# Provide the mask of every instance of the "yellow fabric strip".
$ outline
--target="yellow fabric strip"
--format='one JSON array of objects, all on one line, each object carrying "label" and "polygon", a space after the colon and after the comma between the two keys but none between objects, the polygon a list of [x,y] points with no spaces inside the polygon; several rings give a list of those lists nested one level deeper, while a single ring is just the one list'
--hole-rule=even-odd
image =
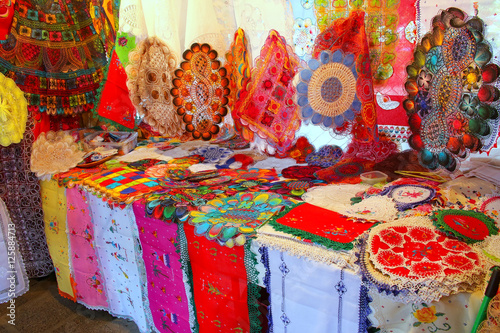
[{"label": "yellow fabric strip", "polygon": [[71,273],[69,268],[68,245],[66,215],[66,206],[65,187],[58,187],[57,181],[52,180],[48,181],[40,181],[41,189],[42,205],[44,213],[45,230],[49,251],[53,261],[56,272],[56,276],[58,283],[58,287],[60,291],[74,297],[73,289],[70,280]]}]

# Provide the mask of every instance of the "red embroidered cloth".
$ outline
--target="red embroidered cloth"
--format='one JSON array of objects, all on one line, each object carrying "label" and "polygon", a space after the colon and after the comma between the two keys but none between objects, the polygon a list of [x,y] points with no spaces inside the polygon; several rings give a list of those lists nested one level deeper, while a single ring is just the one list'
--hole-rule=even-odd
[{"label": "red embroidered cloth", "polygon": [[194,236],[194,227],[186,223],[184,224],[190,260],[192,268],[193,282],[192,290],[196,307],[196,314],[200,329],[199,333],[210,332],[237,332],[241,333],[250,331],[250,324],[247,300],[247,278],[244,260],[245,249],[241,245],[230,248],[218,244],[203,237]]},{"label": "red embroidered cloth", "polygon": [[344,216],[336,212],[306,203],[302,203],[281,213],[275,218],[270,223],[275,229],[297,236],[307,239],[333,249],[353,249],[353,242],[356,238],[376,224],[372,223],[365,223],[355,222]]},{"label": "red embroidered cloth", "polygon": [[133,129],[135,125],[134,119],[135,117],[135,106],[131,103],[128,89],[126,85],[127,76],[123,66],[115,51],[113,51],[111,60],[109,66],[106,81],[102,90],[101,96],[97,113],[101,116],[128,128]]}]

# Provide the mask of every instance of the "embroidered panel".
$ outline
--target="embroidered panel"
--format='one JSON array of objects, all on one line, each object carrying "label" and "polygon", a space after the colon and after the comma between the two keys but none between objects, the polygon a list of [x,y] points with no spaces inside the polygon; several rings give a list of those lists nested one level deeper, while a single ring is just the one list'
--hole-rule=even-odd
[{"label": "embroidered panel", "polygon": [[184,61],[180,64],[180,68],[173,73],[175,77],[172,82],[173,88],[171,91],[173,98],[173,103],[177,110],[177,114],[181,116],[186,126],[186,131],[192,134],[194,139],[198,139],[209,140],[217,135],[220,129],[219,125],[228,112],[227,105],[229,101],[228,95],[230,94],[229,81],[226,68],[221,67],[220,61],[217,60],[218,55],[217,51],[213,50],[210,45],[194,43],[190,48],[183,53],[183,57]]},{"label": "embroidered panel", "polygon": [[469,152],[489,151],[496,142],[499,127],[498,106],[491,103],[497,100],[500,94],[495,86],[500,72],[498,65],[491,63],[492,53],[488,44],[483,41],[484,25],[478,17],[469,18],[465,12],[455,8],[450,8],[433,19],[433,30],[424,36],[417,49],[412,63],[407,69],[408,78],[405,85],[409,98],[403,102],[408,115],[410,127],[413,133],[409,140],[410,146],[418,151],[421,164],[430,169],[441,167],[451,171],[457,170],[458,161],[466,157]]}]

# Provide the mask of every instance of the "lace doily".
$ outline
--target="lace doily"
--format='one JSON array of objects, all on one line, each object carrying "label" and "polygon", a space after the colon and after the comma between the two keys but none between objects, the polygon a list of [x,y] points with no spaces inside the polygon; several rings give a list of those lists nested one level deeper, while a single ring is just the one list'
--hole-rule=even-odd
[{"label": "lace doily", "polygon": [[[228,75],[230,79],[230,85],[231,93],[229,97],[229,106],[233,107],[234,103],[240,98],[240,94],[244,87],[250,82],[251,74],[251,66],[252,60],[249,53],[247,39],[243,30],[239,28],[234,35],[234,39],[230,47],[229,52],[227,52],[225,56],[227,61],[224,66],[228,72]],[[237,115],[232,107],[232,117],[234,121],[235,129],[237,132],[241,133],[244,129]],[[243,136],[247,139],[251,139],[248,134]],[[250,131],[249,133],[254,133]]]},{"label": "lace doily", "polygon": [[492,218],[496,221],[497,226],[500,226],[500,196],[496,196],[487,199],[483,202],[480,209],[486,214]]},{"label": "lace doily", "polygon": [[404,184],[400,185],[391,185],[384,188],[380,195],[387,195],[388,198],[392,198],[396,204],[397,209],[400,211],[404,211],[429,202],[436,196],[436,190],[429,186],[419,185]]},{"label": "lace doily", "polygon": [[441,231],[452,237],[456,238],[468,244],[472,244],[483,240],[489,236],[498,234],[498,229],[495,224],[495,221],[484,214],[476,211],[456,210],[452,209],[450,210],[439,210],[434,212],[432,219],[435,226]]},{"label": "lace doily", "polygon": [[488,306],[487,313],[487,319],[481,323],[477,330],[477,333],[496,333],[500,331],[500,294],[498,294],[492,298]]},{"label": "lace doily", "polygon": [[371,222],[375,221],[384,222],[391,222],[399,217],[395,202],[388,198],[377,196],[373,196],[362,200],[362,201],[351,206],[340,209],[337,212],[355,219],[359,222]]},{"label": "lace doily", "polygon": [[232,247],[235,245],[243,245],[248,237],[255,234],[257,228],[263,224],[284,206],[290,204],[280,194],[265,193],[239,193],[232,197],[208,201],[206,205],[198,207],[198,211],[194,211],[190,212],[191,218],[188,222],[195,226],[195,235],[203,235],[210,240],[217,240],[220,244]]},{"label": "lace doily", "polygon": [[207,146],[200,147],[192,151],[190,155],[199,155],[204,157],[203,163],[211,163],[213,164],[218,163],[226,159],[233,154],[233,150],[226,148],[213,145],[205,145]]},{"label": "lace doily", "polygon": [[175,137],[181,135],[183,131],[181,118],[177,114],[173,105],[170,93],[172,77],[172,73],[177,65],[177,61],[175,56],[165,43],[157,37],[149,37],[149,38],[137,44],[136,49],[129,53],[129,64],[126,68],[128,78],[127,85],[130,92],[130,98],[140,114],[144,116],[144,121],[163,136]]},{"label": "lace doily", "polygon": [[370,186],[363,184],[341,184],[337,185],[333,184],[331,185],[311,188],[301,197],[304,201],[317,206],[338,212],[347,210],[351,208],[351,198],[358,196],[358,194],[366,191]]},{"label": "lace doily", "polygon": [[19,143],[23,137],[26,128],[27,118],[27,102],[23,93],[11,78],[6,77],[0,72],[0,145],[4,146],[8,146],[13,143]]},{"label": "lace doily", "polygon": [[472,291],[483,282],[484,274],[484,259],[477,251],[464,243],[444,236],[434,229],[428,218],[420,217],[415,217],[387,224],[381,224],[371,229],[368,239],[360,254],[360,264],[369,282],[388,293],[392,293],[395,298],[404,303],[420,301],[427,302],[437,300],[443,296],[462,291]]},{"label": "lace doily", "polygon": [[211,45],[194,43],[183,55],[184,61],[180,64],[180,68],[175,71],[175,77],[172,82],[173,86],[171,93],[173,97],[173,103],[177,110],[177,114],[181,116],[186,126],[186,131],[192,134],[194,139],[202,139],[206,141],[212,139],[220,130],[219,125],[222,121],[223,117],[227,115],[227,111],[228,96],[230,92],[226,69],[220,65],[220,61],[216,60],[219,54],[209,46]]},{"label": "lace doily", "polygon": [[494,236],[490,236],[484,239],[484,241],[480,243],[474,244],[483,251],[483,254],[495,264],[498,265],[500,262],[500,238],[499,234]]},{"label": "lace doily", "polygon": [[333,145],[328,145],[321,147],[318,151],[310,153],[306,156],[305,161],[308,165],[313,166],[319,166],[323,168],[329,167],[337,163],[341,158],[343,154],[342,150],[339,146]]},{"label": "lace doily", "polygon": [[276,30],[271,30],[262,49],[252,76],[252,80],[241,93],[241,97],[235,105],[235,113],[244,126],[262,138],[272,148],[267,150],[270,154],[274,152],[282,156],[292,146],[296,132],[300,125],[300,119],[295,111],[296,107],[292,98],[295,93],[292,81],[300,62],[282,36]]},{"label": "lace doily", "polygon": [[498,98],[498,90],[495,86],[498,81],[499,74],[497,65],[491,63],[492,52],[488,43],[483,42],[484,23],[478,16],[468,17],[466,13],[456,8],[449,8],[432,19],[434,29],[425,35],[414,54],[414,62],[407,67],[408,78],[405,85],[409,98],[404,101],[403,105],[409,117],[409,124],[413,133],[409,139],[410,146],[418,151],[421,164],[430,169],[441,167],[453,172],[457,169],[458,161],[466,157],[468,152],[489,151],[496,142],[499,127],[498,104],[493,102]]},{"label": "lace doily", "polygon": [[33,144],[31,156],[31,171],[36,173],[37,177],[48,180],[53,174],[67,171],[81,162],[85,153],[79,149],[72,136],[62,131],[57,132],[49,131],[49,132],[41,134]]}]

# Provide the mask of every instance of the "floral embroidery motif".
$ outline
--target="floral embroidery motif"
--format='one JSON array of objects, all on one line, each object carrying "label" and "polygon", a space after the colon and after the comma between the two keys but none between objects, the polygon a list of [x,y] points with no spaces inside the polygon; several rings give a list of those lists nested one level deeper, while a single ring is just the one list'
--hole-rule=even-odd
[{"label": "floral embroidery motif", "polygon": [[452,328],[448,323],[444,323],[442,328],[439,328],[435,323],[438,319],[438,317],[443,317],[445,313],[437,312],[435,306],[430,306],[430,307],[426,304],[422,302],[420,310],[417,305],[413,304],[412,303],[413,315],[417,320],[413,325],[413,327],[419,327],[423,324],[433,324],[431,325],[427,325],[427,330],[432,333],[439,331],[448,331]]}]

